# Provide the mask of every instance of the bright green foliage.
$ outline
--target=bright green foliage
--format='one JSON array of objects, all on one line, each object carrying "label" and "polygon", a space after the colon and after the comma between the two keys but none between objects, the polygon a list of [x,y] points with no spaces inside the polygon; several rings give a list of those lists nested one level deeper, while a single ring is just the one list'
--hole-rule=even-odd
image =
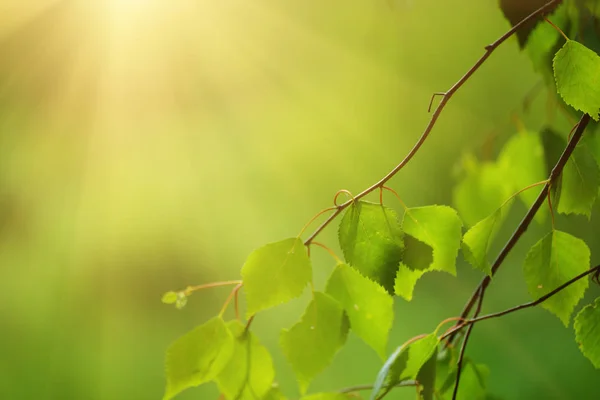
[{"label": "bright green foliage", "polygon": [[[512,137],[504,146],[501,153],[498,158],[498,162],[502,169],[506,172],[505,179],[513,184],[513,191],[519,190],[533,184],[547,179],[548,175],[546,169],[543,144],[538,134],[529,132],[520,132]],[[540,188],[523,191],[519,196],[528,208],[534,203],[539,194]],[[546,213],[538,213],[536,216],[538,222],[542,223]]]},{"label": "bright green foliage", "polygon": [[394,293],[402,297],[408,301],[412,300],[413,293],[415,285],[418,279],[425,273],[433,270],[432,266],[433,260],[433,247],[409,234],[404,234],[404,247],[403,259],[397,273],[394,286]]},{"label": "bright green foliage", "polygon": [[403,297],[406,301],[411,301],[413,296],[415,284],[426,271],[424,270],[412,270],[402,263],[399,268],[395,282],[394,291],[396,295]]},{"label": "bright green foliage", "polygon": [[326,293],[338,301],[346,312],[352,330],[378,353],[381,357],[385,356],[387,341],[394,317],[393,300],[383,287],[360,274],[354,269],[344,264],[338,264],[327,283]]},{"label": "bright green foliage", "polygon": [[439,341],[436,335],[432,333],[412,343],[403,351],[408,354],[408,358],[398,357],[392,366],[391,372],[396,376],[392,378],[401,381],[411,379],[416,379],[419,372],[425,363],[429,360],[436,350]]},{"label": "bright green foliage", "polygon": [[589,219],[591,216],[591,211],[597,195],[600,184],[600,172],[592,154],[585,145],[579,145],[575,150],[567,162],[562,173],[562,178],[559,202],[557,208],[558,212],[566,214],[573,213],[586,215]]},{"label": "bright green foliage", "polygon": [[262,310],[281,304],[301,295],[305,287],[312,280],[312,266],[303,242],[298,238],[291,238],[282,241],[265,245],[251,253],[243,266],[241,271],[247,302],[247,316],[249,317]]},{"label": "bright green foliage", "polygon": [[463,159],[463,168],[465,171],[465,175],[454,188],[453,195],[453,202],[457,209],[461,217],[467,226],[472,226],[492,213],[502,205],[504,201],[514,192],[513,185],[506,177],[506,172],[503,167],[495,163],[488,162],[479,164],[473,156],[468,156]]},{"label": "bright green foliage", "polygon": [[169,291],[164,294],[162,298],[162,302],[166,304],[174,304],[177,302],[178,298],[178,294],[177,292]]},{"label": "bright green foliage", "polygon": [[427,270],[432,270],[445,271],[456,276],[456,259],[461,240],[462,232],[461,233],[462,223],[455,210],[447,206],[426,206],[424,207],[410,208],[406,210],[402,225],[403,230],[417,239],[429,245],[433,248],[433,261]]},{"label": "bright green foliage", "polygon": [[466,232],[463,238],[462,247],[465,258],[471,265],[491,276],[491,266],[487,259],[488,251],[494,234],[500,224],[502,212],[499,208],[492,214],[475,225]]},{"label": "bright green foliage", "polygon": [[348,263],[366,276],[380,284],[393,294],[394,281],[402,255],[403,247],[403,235],[395,211],[382,205],[368,202],[359,201],[348,208],[339,226],[339,242]]},{"label": "bright green foliage", "polygon": [[300,400],[360,400],[362,397],[357,393],[320,393],[302,397]]},{"label": "bright green foliage", "polygon": [[333,357],[345,342],[349,328],[348,319],[341,305],[334,299],[325,293],[314,292],[314,296],[300,322],[288,330],[284,329],[281,334],[281,346],[285,355],[292,367],[297,377],[301,392],[305,392],[311,380],[329,364]]},{"label": "bright green foliage", "polygon": [[593,304],[589,304],[581,310],[575,318],[574,327],[576,335],[576,340],[582,353],[588,358],[597,369],[600,369],[600,298],[597,298]]},{"label": "bright green foliage", "polygon": [[600,103],[600,57],[593,51],[584,46],[584,45],[573,40],[569,40],[564,45],[556,54],[553,62],[554,74],[558,92],[567,104],[578,110],[588,114],[598,122],[599,117]]},{"label": "bright green foliage", "polygon": [[[567,233],[554,230],[548,234],[531,248],[526,257],[524,265],[524,273],[529,292],[534,299],[538,299],[575,276],[589,269],[590,261],[590,251],[585,242]],[[588,286],[588,280],[579,280],[540,304],[559,317],[567,327],[574,308],[583,296]]]},{"label": "bright green foliage", "polygon": [[371,400],[375,399],[384,386],[395,385],[403,381],[416,379],[423,366],[427,363],[436,352],[439,341],[435,334],[430,334],[406,346],[400,347],[388,358],[379,372],[375,382],[371,397]]},{"label": "bright green foliage", "polygon": [[258,339],[250,332],[245,332],[245,327],[240,321],[230,321],[227,326],[235,339],[233,354],[228,363],[215,379],[220,390],[227,400],[247,400],[262,399],[271,389],[275,374],[271,357],[267,349],[259,343]]},{"label": "bright green foliage", "polygon": [[433,248],[429,245],[411,236],[412,235],[404,234],[404,249],[402,262],[411,269],[416,270],[428,270],[433,261]]},{"label": "bright green foliage", "polygon": [[176,340],[167,350],[166,365],[167,388],[164,396],[165,400],[170,399],[185,389],[210,381],[217,377],[228,363],[233,353],[234,345],[234,338],[220,317],[215,317]]}]

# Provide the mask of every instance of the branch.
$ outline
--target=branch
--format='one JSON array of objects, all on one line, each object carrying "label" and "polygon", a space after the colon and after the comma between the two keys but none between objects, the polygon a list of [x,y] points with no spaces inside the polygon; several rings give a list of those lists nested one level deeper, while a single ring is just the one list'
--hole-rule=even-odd
[{"label": "branch", "polygon": [[543,14],[554,6],[561,3],[563,0],[551,0],[517,24],[495,41],[485,47],[485,52],[480,58],[447,92],[441,93],[442,99],[440,103],[437,107],[425,129],[416,143],[403,160],[386,175],[376,183],[364,190],[352,199],[345,202],[338,206],[334,212],[306,239],[305,245],[310,244],[314,238],[338,216],[344,209],[353,204],[354,200],[358,200],[375,190],[381,187],[401,170],[414,156],[419,150],[429,135],[446,105],[452,97],[469,79],[481,66],[494,51],[498,47],[513,35],[525,24]]},{"label": "branch", "polygon": [[[544,202],[550,187],[557,179],[560,175],[569,158],[573,152],[590,120],[589,114],[584,114],[578,123],[577,127],[564,151],[552,170],[548,181],[543,187],[536,200],[518,226],[509,240],[499,254],[492,266],[491,272],[491,276],[487,276],[483,279],[466,304],[461,314],[461,318],[466,319],[479,296],[483,296],[492,278],[490,277],[495,275],[506,257],[525,232],[539,209]],[[449,344],[453,341],[454,335],[449,336]],[[458,322],[456,326],[461,325]]]},{"label": "branch", "polygon": [[[456,400],[460,381],[463,362],[466,349],[474,324],[470,324],[465,335],[460,351],[459,356],[457,363],[457,373],[453,393],[452,400]],[[480,313],[483,302],[484,297],[483,288],[482,292],[479,296],[479,300],[475,314],[476,316]]]},{"label": "branch", "polygon": [[537,306],[548,299],[559,293],[566,288],[581,279],[596,272],[600,272],[600,265],[599,265],[580,274],[573,278],[536,300],[526,303],[498,312],[471,319],[466,321],[450,331],[441,336],[440,340],[452,335],[466,326],[471,326],[481,321],[501,317],[515,312],[521,310]]}]

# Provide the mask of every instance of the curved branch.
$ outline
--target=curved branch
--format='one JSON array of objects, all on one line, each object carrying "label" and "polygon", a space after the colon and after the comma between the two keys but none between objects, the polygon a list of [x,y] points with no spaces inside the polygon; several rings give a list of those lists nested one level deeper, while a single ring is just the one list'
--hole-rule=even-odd
[{"label": "curved branch", "polygon": [[305,241],[306,246],[346,208],[351,205],[354,200],[358,200],[375,190],[381,187],[401,170],[414,156],[425,142],[446,105],[452,97],[470,78],[499,46],[517,32],[520,28],[531,20],[543,14],[554,6],[561,3],[563,0],[551,0],[517,24],[495,41],[485,47],[485,52],[469,70],[446,92],[438,93],[442,98],[425,129],[413,147],[401,162],[380,180],[357,195],[352,199],[345,202],[337,207],[336,211],[329,216]]}]

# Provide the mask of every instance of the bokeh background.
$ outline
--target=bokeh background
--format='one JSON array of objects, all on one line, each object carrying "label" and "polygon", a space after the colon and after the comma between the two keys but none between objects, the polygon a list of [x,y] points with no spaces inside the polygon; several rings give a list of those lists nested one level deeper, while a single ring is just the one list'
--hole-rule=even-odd
[{"label": "bokeh background", "polygon": [[[160,399],[164,391],[163,352],[174,339],[217,313],[229,290],[222,288],[194,294],[183,311],[160,303],[161,293],[194,284],[238,278],[241,265],[253,248],[292,236],[319,210],[329,205],[338,188],[358,192],[385,174],[405,155],[428,122],[427,106],[432,92],[447,90],[483,52],[483,48],[509,28],[495,1],[444,0],[290,1],[102,0],[4,0],[0,8],[0,399]],[[466,153],[490,159],[520,123],[537,130],[548,118],[567,135],[570,124],[552,109],[542,89],[524,113],[520,103],[540,79],[513,39],[500,48],[449,104],[428,142],[414,160],[390,183],[410,206],[452,203],[452,191]],[[547,311],[532,309],[477,325],[469,345],[468,355],[491,368],[490,391],[504,399],[594,399],[599,374],[578,351],[572,331]],[[459,280],[442,273],[426,275],[418,284],[411,304],[399,299],[389,350],[417,334],[431,331],[444,318],[457,315],[481,276],[459,257]],[[311,387],[311,392],[372,382],[382,362],[372,350],[351,334],[347,345]],[[510,256],[489,290],[484,312],[496,311],[529,300],[520,267],[525,253],[549,228],[549,219],[532,227]],[[253,327],[272,353],[283,392],[293,398],[298,396],[292,373],[277,346],[280,328],[291,326],[300,316],[309,298],[305,296],[258,316]],[[597,209],[591,218],[558,218],[558,227],[585,239],[592,249],[592,263],[600,261]],[[313,258],[317,285],[321,285],[334,265],[329,255],[315,248]],[[208,385],[182,393],[180,399],[217,399],[216,386]],[[515,204],[500,237],[508,235],[526,209]],[[336,230],[332,225],[319,240],[336,249]],[[398,390],[389,399],[414,399],[413,389]],[[586,298],[588,302],[600,293],[593,287]],[[399,204],[390,196],[385,202],[398,209]]]}]

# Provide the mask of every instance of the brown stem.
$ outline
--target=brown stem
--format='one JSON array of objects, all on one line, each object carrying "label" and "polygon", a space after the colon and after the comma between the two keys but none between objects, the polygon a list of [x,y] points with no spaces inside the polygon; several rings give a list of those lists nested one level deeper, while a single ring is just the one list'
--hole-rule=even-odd
[{"label": "brown stem", "polygon": [[574,283],[587,276],[596,272],[600,272],[600,264],[578,275],[536,300],[513,307],[496,313],[489,314],[479,317],[473,318],[463,323],[440,337],[440,341],[446,337],[451,335],[467,326],[470,326],[482,321],[495,318],[501,317],[511,313],[536,306],[557,294]]},{"label": "brown stem", "polygon": [[485,52],[477,61],[448,91],[441,94],[442,98],[425,129],[413,147],[401,162],[380,180],[357,195],[352,199],[345,202],[337,207],[336,211],[329,216],[306,240],[305,242],[306,246],[345,209],[355,201],[360,199],[375,190],[381,187],[399,172],[414,156],[419,150],[426,140],[436,123],[441,113],[450,99],[469,79],[481,66],[497,48],[514,34],[525,24],[543,14],[552,7],[562,2],[562,0],[551,0],[517,24],[495,41],[485,47]]}]

